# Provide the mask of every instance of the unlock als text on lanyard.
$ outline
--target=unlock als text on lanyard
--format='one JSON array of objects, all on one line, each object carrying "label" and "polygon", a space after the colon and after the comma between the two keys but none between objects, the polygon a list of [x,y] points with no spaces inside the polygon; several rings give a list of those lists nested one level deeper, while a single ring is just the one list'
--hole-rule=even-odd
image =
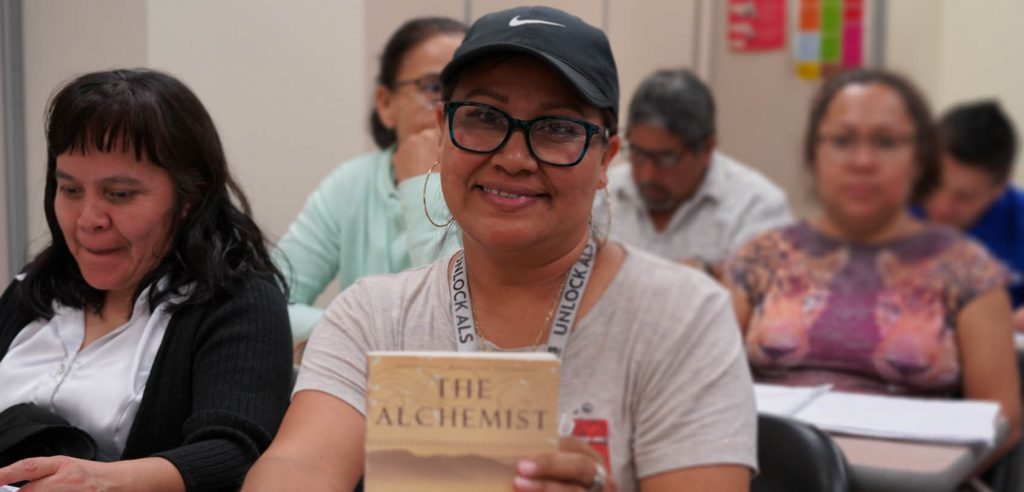
[{"label": "unlock als text on lanyard", "polygon": [[[558,307],[554,317],[545,351],[560,357],[564,351],[592,271],[597,248],[596,241],[590,239],[576,262],[567,274],[566,280],[558,302]],[[477,334],[472,308],[466,271],[464,252],[459,251],[450,277],[452,302],[451,306],[459,352],[479,351],[481,343]]]}]

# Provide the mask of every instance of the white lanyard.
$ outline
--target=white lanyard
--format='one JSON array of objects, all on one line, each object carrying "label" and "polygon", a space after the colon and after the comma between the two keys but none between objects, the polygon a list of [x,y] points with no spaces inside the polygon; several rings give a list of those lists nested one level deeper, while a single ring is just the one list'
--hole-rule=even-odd
[{"label": "white lanyard", "polygon": [[[576,262],[567,274],[564,286],[559,298],[557,311],[553,320],[550,334],[545,351],[560,357],[564,351],[578,312],[580,303],[590,278],[597,249],[596,241],[590,239]],[[459,251],[451,275],[451,291],[452,299],[451,306],[459,352],[480,351],[480,342],[475,325],[467,279],[464,252]]]}]

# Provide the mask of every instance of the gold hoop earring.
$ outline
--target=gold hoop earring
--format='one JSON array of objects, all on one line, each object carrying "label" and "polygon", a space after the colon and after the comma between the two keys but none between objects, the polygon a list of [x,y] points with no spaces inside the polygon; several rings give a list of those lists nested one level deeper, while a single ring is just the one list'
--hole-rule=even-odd
[{"label": "gold hoop earring", "polygon": [[[606,186],[599,189],[602,193],[602,197],[592,208],[591,216],[588,222],[592,236],[597,240],[599,246],[603,246],[610,237],[612,217],[610,194]],[[594,226],[594,222],[595,214],[599,216],[603,214],[605,225],[603,231],[597,230]]]},{"label": "gold hoop earring", "polygon": [[605,226],[604,231],[599,240],[602,246],[610,239],[612,223],[612,214],[610,193],[608,189],[607,183],[602,189],[603,200],[605,204]]},{"label": "gold hoop earring", "polygon": [[434,168],[439,165],[439,161],[435,161],[429,170],[424,180],[422,195],[422,202],[425,215],[428,221],[434,226],[438,228],[445,228],[453,222],[454,218],[453,216],[446,222],[442,224],[434,221],[430,216],[427,204],[426,192],[430,176]]}]

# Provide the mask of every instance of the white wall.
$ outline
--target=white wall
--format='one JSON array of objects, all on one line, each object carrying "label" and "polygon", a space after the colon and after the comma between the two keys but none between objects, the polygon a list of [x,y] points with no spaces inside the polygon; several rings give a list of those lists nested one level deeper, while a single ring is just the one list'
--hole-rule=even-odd
[{"label": "white wall", "polygon": [[943,0],[888,0],[887,24],[885,31],[886,42],[885,59],[887,67],[897,70],[911,78],[921,89],[930,100],[934,101],[939,93],[939,66],[944,54],[939,48],[942,36],[941,24]]},{"label": "white wall", "polygon": [[80,73],[116,67],[146,65],[146,3],[135,0],[92,0],[85,2],[73,0],[33,0],[23,2],[23,20],[26,157],[26,165],[29,250],[35,253],[49,242],[49,233],[45,222],[42,205],[46,160],[44,133],[44,112],[47,101],[53,90],[62,82]]},{"label": "white wall", "polygon": [[[956,102],[986,97],[998,97],[1015,120],[1020,137],[1024,128],[1024,66],[1015,50],[1019,33],[1024,30],[1024,2],[1017,0],[987,0],[983,3],[958,0],[888,0],[887,25],[874,27],[884,30],[885,45],[884,56],[885,67],[905,74],[920,86],[938,114]],[[726,151],[764,172],[786,190],[797,215],[809,216],[817,209],[807,174],[802,170],[800,145],[811,98],[819,84],[799,80],[793,75],[791,54],[787,51],[760,53],[735,53],[727,50],[723,38],[725,15],[723,4],[718,4],[715,20],[711,85],[719,106],[720,145]],[[1024,185],[1024,156],[1019,155],[1016,167],[1016,183]]]},{"label": "white wall", "polygon": [[[47,236],[41,206],[45,154],[42,121],[46,100],[58,83],[82,72],[124,66],[149,66],[177,75],[197,93],[215,119],[234,171],[251,200],[256,218],[273,240],[282,235],[312,189],[339,162],[371,148],[366,123],[377,59],[384,41],[401,22],[415,15],[444,15],[461,19],[468,13],[464,0],[449,0],[428,4],[407,0],[368,2],[361,0],[250,0],[92,0],[37,0],[26,2],[24,18],[28,140],[29,231],[33,252],[43,246]],[[623,0],[610,1],[610,35],[621,69],[624,104],[641,77],[658,67],[690,65],[693,51],[692,12],[697,0],[678,2],[663,0],[636,7]],[[588,0],[553,0],[548,3],[567,9],[597,25],[606,23],[602,3]],[[472,17],[518,3],[511,0],[475,0],[468,5]]]},{"label": "white wall", "polygon": [[810,99],[818,84],[797,79],[789,49],[763,52],[737,52],[730,50],[725,40],[727,13],[726,4],[718,3],[715,10],[710,85],[716,100],[719,149],[762,172],[786,191],[792,208],[800,215],[810,215],[817,205],[810,192],[811,186],[803,167],[800,148]]},{"label": "white wall", "polygon": [[[311,190],[338,162],[370,148],[366,123],[376,59],[385,39],[400,22],[413,15],[435,14],[461,18],[467,13],[465,0],[441,0],[429,4],[412,0],[94,0],[31,0],[23,3],[28,193],[30,250],[37,251],[48,237],[41,207],[45,154],[42,125],[45,102],[58,83],[83,72],[122,66],[152,66],[178,75],[199,95],[216,121],[233,169],[252,202],[257,219],[272,239],[281,236]],[[552,0],[547,2],[567,9],[593,23],[606,26],[619,63],[623,112],[637,82],[657,67],[694,66],[694,18],[717,7],[705,67],[719,101],[722,147],[761,169],[787,187],[798,209],[810,207],[799,168],[799,139],[812,86],[792,80],[788,51],[745,56],[724,51],[722,3],[711,0],[650,0],[640,3],[623,0],[591,0]],[[1024,28],[1024,1],[890,0],[886,32],[888,65],[913,77],[941,110],[958,100],[998,95],[1024,130],[1024,64],[1013,59],[1016,35]],[[470,17],[518,3],[511,0],[471,0]],[[1024,184],[1024,161],[1017,166],[1017,182]]]},{"label": "white wall", "polygon": [[[1021,58],[1019,37],[1024,28],[1024,3],[1019,0],[986,0],[982,2],[966,2],[962,0],[889,0],[890,21],[887,33],[889,39],[887,52],[888,66],[907,75],[920,85],[930,99],[937,116],[956,104],[983,98],[996,98],[1014,121],[1019,139],[1024,136],[1024,68]],[[1018,152],[1014,180],[1024,187],[1024,153]]]},{"label": "white wall", "polygon": [[[937,115],[958,103],[985,98],[997,98],[1015,122],[1019,141],[1024,135],[1024,65],[1021,61],[1019,37],[1024,28],[1024,3],[1019,0],[986,0],[982,2],[970,2],[959,0],[890,0],[889,42],[887,55],[889,66],[910,76],[930,98]],[[1015,168],[1015,183],[1024,186],[1024,154],[1018,152]]]},{"label": "white wall", "polygon": [[696,41],[693,27],[697,24],[697,0],[666,0],[638,2],[630,0],[610,0],[606,30],[616,59],[620,85],[620,120],[624,123],[630,99],[641,81],[657,69],[687,67],[696,71],[695,60]]},{"label": "white wall", "polygon": [[[935,105],[937,110],[944,110],[959,102],[981,98],[998,98],[1015,123],[1019,142],[1024,136],[1024,56],[1021,52],[1020,36],[1024,33],[1024,2],[1017,0],[986,0],[982,2],[967,2],[956,0],[943,0],[938,51],[942,53],[937,73],[938,89]],[[1019,148],[1015,166],[1015,182],[1024,187],[1024,154]]]},{"label": "white wall", "polygon": [[362,1],[304,0],[150,0],[147,19],[148,66],[170,72],[183,80],[197,93],[216,123],[234,173],[251,202],[256,219],[273,241],[281,236],[316,185],[339,162],[364,150],[366,92],[360,69],[363,65],[364,14]]},{"label": "white wall", "polygon": [[45,163],[43,115],[47,98],[61,82],[84,72],[119,67],[150,66],[177,75],[196,92],[216,121],[234,173],[251,200],[256,218],[272,239],[281,236],[314,187],[337,162],[364,150],[366,92],[362,84],[363,1],[299,0],[284,2],[265,0],[152,0],[145,2],[134,0],[35,0],[24,3],[25,67],[29,225],[30,249],[35,252],[49,240],[41,205]]}]

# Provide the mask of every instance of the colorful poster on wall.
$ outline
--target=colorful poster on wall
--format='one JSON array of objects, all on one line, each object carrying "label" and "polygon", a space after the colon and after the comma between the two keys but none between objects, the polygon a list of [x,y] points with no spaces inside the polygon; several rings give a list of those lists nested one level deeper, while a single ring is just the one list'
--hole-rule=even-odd
[{"label": "colorful poster on wall", "polygon": [[817,80],[823,77],[828,77],[844,70],[860,67],[864,64],[865,22],[865,0],[799,0],[795,29],[793,50],[795,63],[795,70],[798,77],[805,80]]},{"label": "colorful poster on wall", "polygon": [[842,57],[841,64],[843,68],[856,68],[862,66],[864,62],[864,0],[845,0],[843,5],[842,46]]},{"label": "colorful poster on wall", "polygon": [[729,47],[734,51],[760,51],[780,49],[785,46],[786,14],[786,5],[785,0],[729,0],[728,7],[728,37]]},{"label": "colorful poster on wall", "polygon": [[842,51],[842,0],[821,0],[821,51],[820,55],[822,76],[827,77],[838,72]]},{"label": "colorful poster on wall", "polygon": [[797,16],[796,33],[794,37],[794,56],[796,64],[796,72],[798,77],[805,80],[816,80],[820,78],[821,66],[821,4],[820,0],[800,0]]}]

